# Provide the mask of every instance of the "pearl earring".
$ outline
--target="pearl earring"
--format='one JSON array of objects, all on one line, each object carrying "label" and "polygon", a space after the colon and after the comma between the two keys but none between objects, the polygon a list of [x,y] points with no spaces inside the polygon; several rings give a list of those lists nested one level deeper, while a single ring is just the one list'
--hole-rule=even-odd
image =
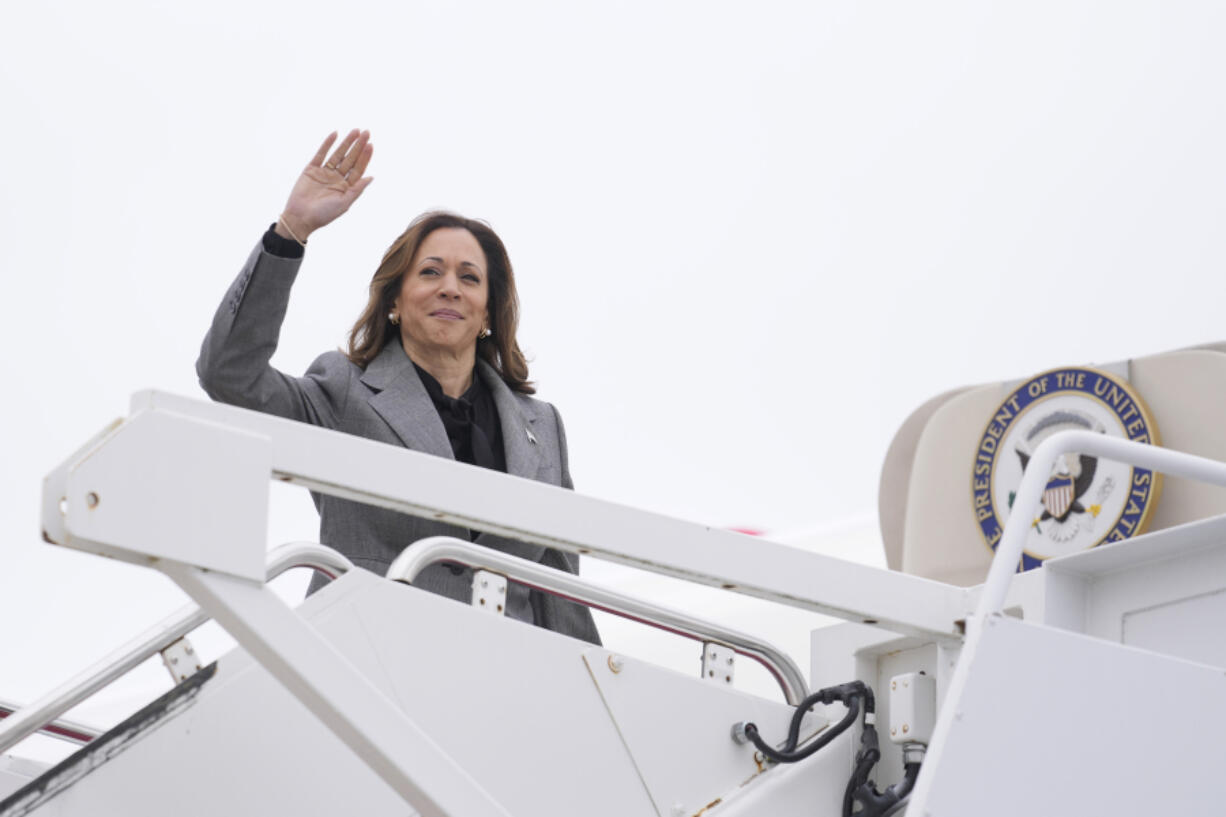
[{"label": "pearl earring", "polygon": [[388,320],[394,325],[399,325],[400,319],[398,313],[394,310],[388,312]]},{"label": "pearl earring", "polygon": [[484,339],[489,337],[493,334],[491,328],[485,327],[479,335],[479,338]]}]

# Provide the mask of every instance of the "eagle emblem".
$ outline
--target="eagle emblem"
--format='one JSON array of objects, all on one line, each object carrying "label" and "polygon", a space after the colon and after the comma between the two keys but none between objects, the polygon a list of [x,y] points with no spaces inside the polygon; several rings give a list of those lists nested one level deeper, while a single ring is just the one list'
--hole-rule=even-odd
[{"label": "eagle emblem", "polygon": [[[1097,469],[1097,458],[1089,455],[1066,454],[1057,459],[1042,498],[1043,510],[1035,524],[1040,526],[1047,521],[1061,528],[1069,524],[1071,515],[1086,513],[1088,509],[1081,501],[1094,480]],[[1015,450],[1024,472],[1035,449],[1051,435],[1063,430],[1086,430],[1104,434],[1103,426],[1079,411],[1061,410],[1042,416],[1028,431]]]}]

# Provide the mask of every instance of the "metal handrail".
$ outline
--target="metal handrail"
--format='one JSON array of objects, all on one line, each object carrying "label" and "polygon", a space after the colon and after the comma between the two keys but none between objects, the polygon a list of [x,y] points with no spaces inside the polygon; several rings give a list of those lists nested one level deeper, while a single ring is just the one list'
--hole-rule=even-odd
[{"label": "metal handrail", "polygon": [[[20,708],[0,721],[0,754],[34,733],[42,731],[52,736],[83,744],[99,734],[96,730],[77,724],[72,725],[84,739],[76,740],[48,727],[53,726],[61,715],[177,640],[209,620],[209,615],[195,605],[188,604],[35,702]],[[310,542],[293,542],[279,546],[270,552],[267,559],[266,580],[270,580],[294,567],[310,567],[334,579],[353,568],[352,563],[340,553],[321,544]]]},{"label": "metal handrail", "polygon": [[797,706],[808,694],[807,685],[799,669],[791,659],[778,648],[753,636],[696,618],[686,613],[595,584],[575,575],[451,537],[435,536],[419,540],[407,548],[393,561],[386,574],[388,578],[410,584],[426,566],[442,561],[454,562],[476,569],[498,573],[519,584],[691,639],[722,644],[764,666],[778,682],[788,703]]},{"label": "metal handrail", "polygon": [[[102,734],[101,730],[88,725],[66,719],[57,719],[46,724],[39,730],[45,734],[77,745],[83,745]],[[0,700],[0,721],[20,711],[21,707],[15,704]]]},{"label": "metal handrail", "polygon": [[975,614],[976,620],[982,620],[984,616],[1001,611],[1023,550],[1030,526],[1030,513],[1037,508],[1057,457],[1067,453],[1087,454],[1226,487],[1226,463],[1153,445],[1125,440],[1087,431],[1064,431],[1053,435],[1039,445],[1028,463],[1019,486],[1010,517],[1007,522],[986,579]]}]

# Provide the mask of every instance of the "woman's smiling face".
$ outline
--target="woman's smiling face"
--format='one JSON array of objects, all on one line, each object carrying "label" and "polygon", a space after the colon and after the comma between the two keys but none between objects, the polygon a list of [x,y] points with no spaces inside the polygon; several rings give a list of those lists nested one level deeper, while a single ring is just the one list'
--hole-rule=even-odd
[{"label": "woman's smiling face", "polygon": [[475,350],[477,338],[488,323],[487,308],[489,293],[486,256],[476,238],[467,229],[450,227],[434,230],[423,240],[402,279],[400,291],[392,308],[399,315],[401,336],[407,353],[417,349],[427,354],[440,352],[450,355],[463,355],[466,350]]}]

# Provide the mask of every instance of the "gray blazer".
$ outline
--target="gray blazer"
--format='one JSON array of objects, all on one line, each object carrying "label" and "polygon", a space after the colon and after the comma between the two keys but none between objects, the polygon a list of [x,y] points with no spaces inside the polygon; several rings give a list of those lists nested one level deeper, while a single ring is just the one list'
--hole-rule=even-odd
[{"label": "gray blazer", "polygon": [[[301,379],[289,376],[269,366],[301,260],[269,255],[258,245],[224,298],[203,343],[196,369],[203,389],[215,400],[391,444],[454,459],[444,426],[415,369],[398,340],[389,343],[364,371],[336,350],[319,356]],[[320,541],[341,551],[357,565],[382,575],[401,550],[425,536],[444,535],[469,540],[469,531],[451,524],[411,516],[327,495],[312,494],[321,519]],[[512,391],[490,366],[478,360],[478,373],[493,395],[502,428],[508,474],[569,488],[573,487],[568,470],[566,441],[560,416],[552,405]],[[506,615],[598,644],[599,638],[588,608],[512,584],[509,588]],[[480,534],[476,543],[573,573],[578,573],[578,556],[490,534]],[[464,602],[471,598],[471,572],[436,564],[421,573],[414,585]]]}]

